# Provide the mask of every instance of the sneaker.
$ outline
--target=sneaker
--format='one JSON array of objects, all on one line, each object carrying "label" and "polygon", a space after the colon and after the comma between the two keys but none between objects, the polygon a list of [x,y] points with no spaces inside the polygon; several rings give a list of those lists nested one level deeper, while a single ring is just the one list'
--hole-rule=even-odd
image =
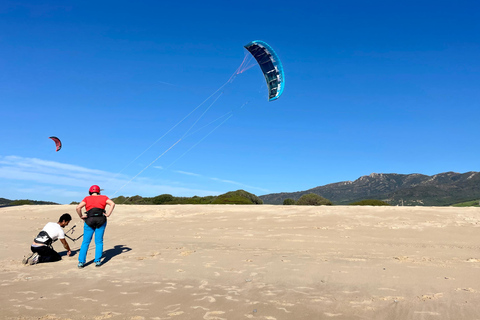
[{"label": "sneaker", "polygon": [[97,261],[96,263],[95,261],[95,266],[98,267],[99,267],[103,264],[99,261]]},{"label": "sneaker", "polygon": [[84,268],[84,263],[80,262],[78,264],[78,268],[80,269]]},{"label": "sneaker", "polygon": [[38,263],[39,259],[39,257],[40,257],[38,253],[34,253],[28,261],[29,266],[30,265],[34,265]]},{"label": "sneaker", "polygon": [[28,255],[23,257],[22,264],[23,264],[27,265],[29,261],[34,255],[36,253],[32,253]]}]

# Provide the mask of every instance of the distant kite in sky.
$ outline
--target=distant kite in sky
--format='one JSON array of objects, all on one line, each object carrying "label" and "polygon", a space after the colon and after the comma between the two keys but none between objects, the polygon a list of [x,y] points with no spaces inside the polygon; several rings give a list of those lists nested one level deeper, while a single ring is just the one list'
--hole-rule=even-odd
[{"label": "distant kite in sky", "polygon": [[264,75],[269,91],[269,102],[279,98],[283,92],[285,83],[284,72],[282,64],[279,58],[273,49],[266,43],[259,40],[255,40],[244,46],[253,56],[257,61]]},{"label": "distant kite in sky", "polygon": [[62,143],[61,143],[60,139],[54,136],[48,137],[51,139],[55,142],[56,148],[57,153],[61,148],[62,147]]}]

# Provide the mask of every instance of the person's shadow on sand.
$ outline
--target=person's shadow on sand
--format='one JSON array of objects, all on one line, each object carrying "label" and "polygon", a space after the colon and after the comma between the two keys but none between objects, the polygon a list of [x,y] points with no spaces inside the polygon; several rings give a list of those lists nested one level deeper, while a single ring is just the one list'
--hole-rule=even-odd
[{"label": "person's shadow on sand", "polygon": [[[132,250],[132,249],[123,245],[115,245],[114,248],[104,251],[102,256],[103,260],[102,261],[102,265],[108,262],[114,257],[121,254]],[[93,260],[92,260],[84,264],[87,266],[93,263],[95,261]],[[73,257],[74,253],[72,250],[72,255]],[[78,252],[80,251],[79,249]]]},{"label": "person's shadow on sand", "polygon": [[108,262],[114,257],[121,254],[132,250],[132,249],[123,245],[115,245],[114,248],[106,250],[103,254],[102,256],[103,260],[102,259],[102,264],[104,264]]}]

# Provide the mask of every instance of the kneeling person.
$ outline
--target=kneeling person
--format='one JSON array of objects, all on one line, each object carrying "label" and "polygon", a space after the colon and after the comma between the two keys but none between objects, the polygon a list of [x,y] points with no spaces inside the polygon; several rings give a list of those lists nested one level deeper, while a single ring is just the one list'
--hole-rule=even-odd
[{"label": "kneeling person", "polygon": [[67,256],[71,256],[71,250],[65,238],[65,234],[63,228],[69,224],[72,219],[69,213],[64,213],[59,219],[58,223],[51,222],[47,223],[34,240],[31,246],[32,254],[29,256],[23,259],[23,263],[31,265],[39,263],[49,262],[53,262],[61,260],[61,256],[52,248],[52,243],[59,239],[67,251]]}]

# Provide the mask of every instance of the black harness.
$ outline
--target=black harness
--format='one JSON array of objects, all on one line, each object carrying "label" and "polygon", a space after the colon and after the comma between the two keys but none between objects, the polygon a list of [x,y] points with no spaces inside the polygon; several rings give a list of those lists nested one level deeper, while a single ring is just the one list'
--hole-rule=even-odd
[{"label": "black harness", "polygon": [[48,246],[51,246],[54,241],[53,240],[46,231],[43,230],[39,232],[39,234],[35,237],[34,242],[35,243],[40,244]]},{"label": "black harness", "polygon": [[88,211],[86,211],[87,217],[84,222],[89,226],[94,229],[100,228],[102,225],[106,223],[107,219],[107,218],[104,214],[106,211],[103,209],[97,208],[93,208]]}]

